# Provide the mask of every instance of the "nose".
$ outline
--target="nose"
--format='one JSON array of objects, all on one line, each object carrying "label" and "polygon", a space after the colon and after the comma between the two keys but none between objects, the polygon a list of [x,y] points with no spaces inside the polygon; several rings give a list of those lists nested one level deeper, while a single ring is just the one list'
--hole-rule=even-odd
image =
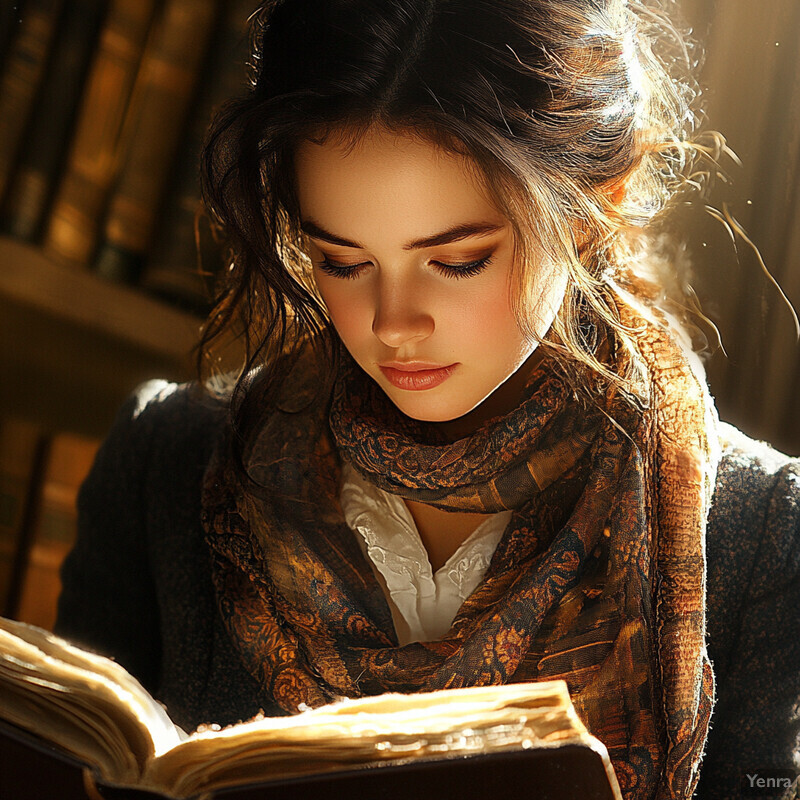
[{"label": "nose", "polygon": [[372,328],[373,332],[387,347],[398,348],[408,342],[425,339],[432,334],[435,328],[434,318],[426,306],[423,294],[413,281],[400,281],[392,279],[380,281],[378,289]]}]

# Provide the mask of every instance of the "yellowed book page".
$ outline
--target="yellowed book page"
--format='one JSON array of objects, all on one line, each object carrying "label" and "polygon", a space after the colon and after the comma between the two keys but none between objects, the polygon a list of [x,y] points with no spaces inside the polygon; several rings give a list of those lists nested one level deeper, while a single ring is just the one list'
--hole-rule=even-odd
[{"label": "yellowed book page", "polygon": [[143,784],[184,798],[202,790],[344,769],[373,763],[417,758],[465,755],[532,747],[550,747],[579,743],[596,749],[607,759],[605,748],[589,734],[571,706],[566,685],[562,680],[411,694],[389,694],[356,700],[346,700],[289,717],[263,718],[222,729],[198,732],[153,762],[143,779]]},{"label": "yellowed book page", "polygon": [[357,699],[342,699],[327,706],[284,717],[261,717],[223,729],[209,726],[188,736],[173,724],[162,707],[120,665],[72,645],[49,632],[0,617],[0,716],[50,741],[95,767],[104,782],[152,789],[179,798],[218,788],[386,762],[402,763],[412,759],[466,755],[516,749],[559,747],[566,744],[581,744],[600,754],[613,778],[606,748],[590,735],[574,710],[565,681],[535,682],[410,694],[389,694]]},{"label": "yellowed book page", "polygon": [[[178,744],[185,736],[171,721],[164,710],[124,668],[109,659],[87,652],[44,630],[0,617],[0,695],[3,718],[62,747],[77,757],[97,764],[105,778],[128,782],[139,776],[148,760]],[[93,738],[97,740],[91,747],[85,743]],[[32,708],[40,709],[38,713],[31,713]]]}]

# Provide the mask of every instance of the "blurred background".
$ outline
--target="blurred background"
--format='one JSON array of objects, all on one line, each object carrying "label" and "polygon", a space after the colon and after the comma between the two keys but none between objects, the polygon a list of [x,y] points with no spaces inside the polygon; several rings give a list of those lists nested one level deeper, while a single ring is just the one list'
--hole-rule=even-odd
[{"label": "blurred background", "polygon": [[[208,289],[225,260],[200,209],[196,159],[213,109],[244,86],[247,18],[258,0],[0,0],[0,357],[6,389],[0,393],[0,613],[50,628],[54,621],[59,566],[75,537],[75,497],[118,407],[136,384],[151,377],[184,380],[192,377],[191,351],[208,305]],[[758,251],[741,236],[735,238],[698,203],[679,209],[670,225],[704,313],[719,330],[723,348],[713,348],[706,361],[710,385],[723,419],[791,454],[800,456],[800,351],[793,315],[781,292],[800,309],[800,3],[796,0],[678,0],[684,24],[705,53],[697,71],[704,91],[705,129],[721,131],[742,163],[726,160],[707,203],[738,221]]]}]

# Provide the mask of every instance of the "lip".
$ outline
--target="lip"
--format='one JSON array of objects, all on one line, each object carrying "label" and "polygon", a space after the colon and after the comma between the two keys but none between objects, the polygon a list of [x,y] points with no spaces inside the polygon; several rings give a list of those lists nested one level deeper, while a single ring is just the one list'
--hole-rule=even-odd
[{"label": "lip", "polygon": [[458,365],[457,363],[445,367],[437,366],[430,368],[419,367],[424,362],[388,362],[392,364],[403,363],[403,369],[386,365],[379,365],[381,371],[390,383],[396,387],[402,389],[416,391],[431,389],[443,383],[452,373]]},{"label": "lip", "polygon": [[385,367],[404,372],[413,372],[425,370],[434,370],[443,369],[453,365],[443,365],[434,363],[415,360],[407,361],[390,361],[379,364],[380,367]]}]

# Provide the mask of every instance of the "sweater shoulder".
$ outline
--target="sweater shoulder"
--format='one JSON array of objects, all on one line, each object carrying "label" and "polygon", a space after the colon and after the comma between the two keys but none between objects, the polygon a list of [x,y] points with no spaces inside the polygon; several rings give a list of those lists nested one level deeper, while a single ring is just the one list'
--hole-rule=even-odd
[{"label": "sweater shoulder", "polygon": [[722,423],[719,428],[722,453],[709,520],[708,542],[710,553],[723,556],[730,569],[738,559],[738,574],[747,569],[750,576],[750,597],[757,596],[768,587],[774,589],[796,578],[800,569],[800,459],[778,451],[766,442],[751,438],[730,424]]},{"label": "sweater shoulder", "polygon": [[107,445],[113,447],[114,442],[124,445],[124,456],[135,461],[140,454],[144,458],[149,454],[162,458],[170,454],[179,455],[210,447],[226,423],[228,403],[211,395],[195,382],[178,383],[161,380],[149,380],[136,387],[120,408],[107,440]]},{"label": "sweater shoulder", "polygon": [[708,602],[707,607],[707,647],[715,672],[718,698],[712,721],[698,797],[736,797],[745,772],[763,767],[793,765],[796,759],[796,712],[800,690],[800,616],[796,613],[800,596],[800,459],[782,453],[765,442],[747,436],[730,424],[720,425],[722,453],[707,531]]},{"label": "sweater shoulder", "polygon": [[797,582],[800,569],[800,459],[784,454],[763,441],[751,438],[730,424],[722,423],[720,427],[721,456],[707,528],[707,579],[709,652],[720,674],[725,675],[732,658],[746,610],[763,598],[789,591],[792,584]]},{"label": "sweater shoulder", "polygon": [[719,437],[722,453],[722,462],[728,469],[753,471],[763,480],[767,480],[769,475],[774,475],[787,466],[796,470],[800,462],[800,458],[785,454],[775,448],[768,442],[750,437],[732,424],[725,422],[719,422]]},{"label": "sweater shoulder", "polygon": [[[777,572],[785,579],[794,578],[800,568],[800,548],[797,543],[800,536],[800,458],[783,453],[766,442],[752,438],[728,423],[720,423],[721,460],[719,465],[709,521],[715,536],[726,538],[726,532],[735,531],[746,533],[747,544],[760,547],[760,558],[769,560]],[[745,544],[741,535],[729,543],[730,546]]]},{"label": "sweater shoulder", "polygon": [[227,422],[228,404],[209,394],[196,383],[176,383],[163,380],[149,380],[136,387],[124,401],[99,451],[92,469],[79,494],[79,506],[93,507],[103,503],[113,503],[122,506],[134,504],[139,514],[145,517],[155,508],[168,508],[185,503],[187,497],[197,493],[200,481],[218,440]]},{"label": "sweater shoulder", "polygon": [[120,412],[120,417],[126,417],[133,421],[143,418],[147,424],[163,426],[178,425],[177,434],[205,424],[217,417],[221,423],[228,408],[228,399],[210,394],[196,381],[179,383],[158,379],[152,379],[138,385],[128,397]]}]

